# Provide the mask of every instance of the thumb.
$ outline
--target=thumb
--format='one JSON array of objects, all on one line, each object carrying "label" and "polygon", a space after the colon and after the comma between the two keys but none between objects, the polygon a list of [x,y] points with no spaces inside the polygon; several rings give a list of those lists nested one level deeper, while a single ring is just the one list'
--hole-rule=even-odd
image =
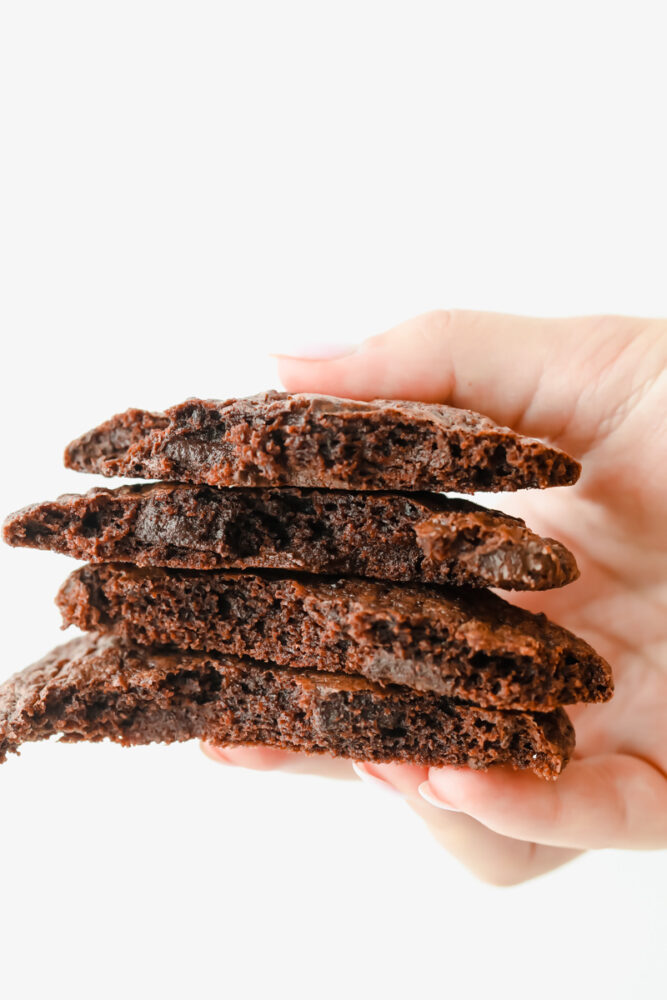
[{"label": "thumb", "polygon": [[490,829],[506,837],[570,849],[628,848],[640,849],[663,848],[667,843],[667,781],[661,771],[648,761],[625,754],[608,754],[571,762],[564,774],[555,782],[545,782],[528,773],[499,768],[485,772],[451,768],[430,768],[427,784],[420,786],[420,793],[431,805],[463,811]]},{"label": "thumb", "polygon": [[[399,398],[446,403],[483,412],[499,423],[509,425],[521,433],[546,438],[580,456],[591,446],[607,414],[616,406],[617,392],[600,393],[602,374],[607,373],[605,388],[614,389],[614,379],[626,377],[615,372],[615,359],[625,356],[648,321],[609,317],[566,319],[542,319],[466,311],[436,311],[419,316],[336,357],[333,351],[331,359],[278,356],[280,377],[288,391],[322,393],[360,399]],[[623,371],[632,373],[631,363]]]}]

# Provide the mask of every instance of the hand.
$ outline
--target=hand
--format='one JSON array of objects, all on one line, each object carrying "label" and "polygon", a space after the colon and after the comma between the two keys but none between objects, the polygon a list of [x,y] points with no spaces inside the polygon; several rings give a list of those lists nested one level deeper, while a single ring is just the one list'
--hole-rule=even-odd
[{"label": "hand", "polygon": [[[578,734],[575,756],[558,782],[545,782],[528,773],[501,768],[480,772],[467,769],[365,764],[356,767],[360,776],[382,780],[401,793],[442,844],[482,879],[498,884],[517,883],[558,866],[585,849],[667,847],[667,518],[664,510],[667,482],[667,322],[609,317],[541,320],[470,312],[432,312],[329,359],[280,358],[280,375],[288,390],[317,392],[359,399],[402,398],[447,403],[480,411],[524,434],[545,438],[582,460],[584,473],[576,487],[493,496],[493,504],[524,518],[532,529],[564,541],[576,554],[582,578],[560,591],[515,595],[516,604],[540,611],[585,638],[613,665],[617,693],[610,704],[568,708]],[[244,766],[319,771],[332,763],[264,748],[206,749],[211,756]]]}]

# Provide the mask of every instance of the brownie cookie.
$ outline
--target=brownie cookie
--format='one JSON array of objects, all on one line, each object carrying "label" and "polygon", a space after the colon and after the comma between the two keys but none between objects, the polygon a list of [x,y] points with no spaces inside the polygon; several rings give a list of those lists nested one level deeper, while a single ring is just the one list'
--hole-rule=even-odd
[{"label": "brownie cookie", "polygon": [[378,490],[494,491],[566,485],[576,482],[581,466],[567,454],[538,440],[524,437],[474,412],[437,404],[390,400],[362,402],[315,395],[269,392],[250,397],[223,401],[191,399],[160,414],[131,408],[72,442],[65,451],[65,464],[72,469],[106,475],[193,482],[219,486],[291,486]]},{"label": "brownie cookie", "polygon": [[459,500],[436,495],[298,489],[224,489],[159,483],[93,490],[85,495],[65,495],[57,500],[27,507],[10,516],[4,524],[4,538],[9,544],[49,549],[94,562],[121,562],[195,569],[259,567],[305,571],[320,574],[368,576],[385,579],[521,589],[544,589],[563,585],[579,576],[574,558],[561,543],[531,533],[521,520]]},{"label": "brownie cookie", "polygon": [[489,711],[431,694],[417,694],[406,687],[381,687],[361,677],[296,671],[208,653],[161,652],[125,645],[115,637],[84,636],[58,648],[0,686],[0,762],[25,742],[41,740],[59,733],[65,741],[97,741],[107,738],[126,745],[181,741],[198,738],[219,744],[259,744],[363,760],[412,762],[424,765],[465,765],[479,769],[500,763],[531,770],[543,778],[555,778],[565,766],[574,748],[574,731],[563,709],[542,713]]},{"label": "brownie cookie", "polygon": [[86,631],[110,632],[133,644],[220,652],[293,667],[362,675],[376,682],[398,684],[492,707],[545,710],[565,703],[604,701],[611,697],[613,686],[610,667],[587,643],[545,618],[509,604],[490,592],[392,584],[368,580],[286,576],[269,573],[145,569],[109,564],[82,567],[69,576],[56,598],[65,626],[73,624]]}]

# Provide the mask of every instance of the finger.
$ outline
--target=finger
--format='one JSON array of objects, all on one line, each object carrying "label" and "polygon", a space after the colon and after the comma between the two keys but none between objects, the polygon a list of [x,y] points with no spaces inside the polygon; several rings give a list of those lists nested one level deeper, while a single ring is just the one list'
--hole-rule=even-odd
[{"label": "finger", "polygon": [[350,761],[317,754],[312,755],[263,746],[228,746],[220,747],[202,742],[201,749],[209,759],[232,766],[261,771],[278,770],[290,773],[319,776],[341,780],[354,780],[354,775]]},{"label": "finger", "polygon": [[513,885],[535,877],[566,863],[579,855],[580,851],[546,846],[513,839],[497,834],[466,814],[435,807],[419,796],[419,788],[427,780],[428,768],[412,765],[363,763],[355,763],[354,768],[361,779],[403,795],[409,806],[425,823],[430,833],[439,844],[482,881],[496,885]]},{"label": "finger", "polygon": [[526,772],[515,772],[502,768],[483,772],[452,768],[430,768],[427,788],[421,787],[430,802],[441,802],[444,807],[461,810],[495,832],[507,837],[551,846],[577,849],[622,848],[649,849],[667,847],[667,779],[658,769],[645,761],[628,755],[610,754],[571,762],[565,773],[556,782],[545,782]]},{"label": "finger", "polygon": [[[382,398],[404,398],[447,403],[484,412],[501,424],[508,424],[521,433],[545,437],[580,455],[590,446],[607,414],[601,395],[601,374],[613,381],[615,359],[625,353],[624,377],[632,379],[633,363],[626,353],[646,322],[621,318],[536,319],[507,315],[464,311],[437,311],[420,316],[365,342],[354,352],[329,360],[280,357],[279,374],[288,391],[312,391],[359,399]],[[609,407],[617,406],[619,394],[609,393]],[[641,357],[640,343],[635,352]]]},{"label": "finger", "polygon": [[407,800],[410,807],[425,823],[430,833],[442,847],[482,881],[499,886],[514,885],[536,877],[567,863],[579,855],[581,851],[548,846],[517,840],[497,834],[473,818],[463,813],[441,811],[422,800],[412,798]]},{"label": "finger", "polygon": [[210,759],[217,762],[254,770],[272,770],[281,767],[288,756],[286,751],[267,747],[243,746],[238,747],[228,746],[218,746],[206,743],[200,743],[203,753]]},{"label": "finger", "polygon": [[374,785],[381,784],[403,796],[418,796],[418,787],[427,780],[429,769],[425,766],[395,763],[355,762],[354,767],[355,772],[361,780]]}]

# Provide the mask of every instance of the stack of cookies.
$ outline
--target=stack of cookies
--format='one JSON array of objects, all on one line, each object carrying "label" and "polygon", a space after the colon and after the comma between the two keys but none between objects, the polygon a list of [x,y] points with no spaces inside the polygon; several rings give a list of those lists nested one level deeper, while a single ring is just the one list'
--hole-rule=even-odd
[{"label": "stack of cookies", "polygon": [[0,687],[0,761],[25,742],[60,734],[64,740],[114,740],[127,745],[201,738],[217,744],[260,744],[366,760],[477,767],[503,763],[553,779],[566,767],[575,737],[563,704],[606,701],[613,693],[610,669],[588,644],[543,616],[517,608],[487,588],[538,590],[563,586],[578,577],[575,559],[561,543],[535,534],[517,518],[442,494],[566,486],[577,481],[580,466],[565,453],[466,411],[445,406],[395,401],[358,402],[327,397],[269,392],[242,400],[186,402],[161,414],[129,409],[69,445],[65,464],[82,472],[160,481],[66,496],[23,509],[7,519],[3,532],[7,543],[62,552],[89,562],[70,576],[56,597],[65,626],[73,624],[86,632]]}]

